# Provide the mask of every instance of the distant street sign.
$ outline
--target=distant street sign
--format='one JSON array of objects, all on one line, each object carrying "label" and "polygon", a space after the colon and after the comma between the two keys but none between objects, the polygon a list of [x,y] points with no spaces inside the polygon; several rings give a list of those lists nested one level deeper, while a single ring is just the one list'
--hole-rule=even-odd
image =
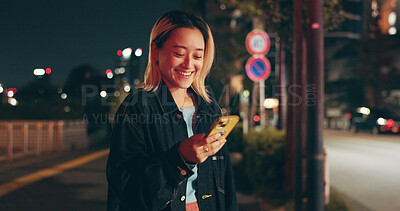
[{"label": "distant street sign", "polygon": [[265,56],[261,55],[252,55],[247,61],[245,67],[247,75],[252,81],[256,82],[260,81],[265,80],[269,77],[271,70],[271,65],[269,61]]},{"label": "distant street sign", "polygon": [[270,47],[270,39],[268,35],[265,31],[257,29],[255,29],[248,33],[247,37],[246,35],[246,40],[245,42],[246,48],[250,54],[254,55],[255,54],[260,54],[264,55],[269,51]]}]

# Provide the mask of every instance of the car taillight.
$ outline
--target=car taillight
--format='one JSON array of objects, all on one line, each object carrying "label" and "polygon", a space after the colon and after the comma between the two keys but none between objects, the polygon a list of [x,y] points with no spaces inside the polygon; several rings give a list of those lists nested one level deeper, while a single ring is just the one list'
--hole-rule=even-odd
[{"label": "car taillight", "polygon": [[387,124],[385,125],[389,128],[392,127],[394,122],[393,119],[389,119],[388,121],[387,119]]}]

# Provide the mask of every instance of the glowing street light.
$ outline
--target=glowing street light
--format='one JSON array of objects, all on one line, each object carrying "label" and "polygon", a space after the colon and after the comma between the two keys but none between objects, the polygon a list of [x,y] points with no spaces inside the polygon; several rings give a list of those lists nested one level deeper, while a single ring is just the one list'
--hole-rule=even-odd
[{"label": "glowing street light", "polygon": [[4,89],[1,83],[0,84],[0,94],[4,92]]},{"label": "glowing street light", "polygon": [[128,93],[129,91],[130,93],[131,87],[129,85],[125,85],[123,89],[124,89],[124,91]]},{"label": "glowing street light", "polygon": [[18,105],[18,101],[14,98],[10,97],[8,100],[8,103],[13,106],[14,106]]},{"label": "glowing street light", "polygon": [[100,96],[103,98],[107,97],[107,92],[103,90],[103,91],[100,92]]},{"label": "glowing street light", "polygon": [[47,72],[42,68],[36,68],[38,69],[34,69],[33,74],[37,76],[42,76]]},{"label": "glowing street light", "polygon": [[60,98],[64,100],[68,97],[66,93],[62,93],[60,97],[62,97]]},{"label": "glowing street light", "polygon": [[136,57],[140,57],[142,54],[142,49],[141,48],[137,48],[135,51],[135,55]]},{"label": "glowing street light", "polygon": [[131,49],[133,48],[125,48],[122,52],[122,54],[123,58],[128,59],[129,59],[131,55],[133,50]]}]

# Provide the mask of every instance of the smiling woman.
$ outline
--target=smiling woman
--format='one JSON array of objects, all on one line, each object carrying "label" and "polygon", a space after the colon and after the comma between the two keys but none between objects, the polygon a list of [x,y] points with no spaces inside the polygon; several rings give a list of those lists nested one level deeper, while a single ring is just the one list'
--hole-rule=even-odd
[{"label": "smiling woman", "polygon": [[213,97],[209,95],[204,84],[205,79],[209,73],[214,59],[214,43],[210,28],[201,18],[191,13],[180,11],[171,11],[160,18],[153,27],[150,37],[150,45],[149,58],[143,83],[135,93],[128,96],[119,108],[115,118],[107,167],[107,177],[109,185],[108,198],[108,210],[163,210],[167,211],[180,210],[190,210],[194,211],[205,210],[236,211],[238,209],[229,153],[225,145],[226,141],[219,133],[204,137],[214,121],[221,116],[220,108]]}]

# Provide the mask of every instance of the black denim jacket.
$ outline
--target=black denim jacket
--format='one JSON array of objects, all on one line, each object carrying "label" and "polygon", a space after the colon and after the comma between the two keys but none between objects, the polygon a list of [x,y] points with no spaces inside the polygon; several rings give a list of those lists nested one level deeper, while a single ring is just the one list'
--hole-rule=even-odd
[{"label": "black denim jacket", "polygon": [[[177,210],[181,211],[185,210],[186,181],[193,173],[191,166],[186,163],[179,152],[178,147],[179,143],[188,138],[186,126],[182,114],[178,109],[167,87],[164,82],[156,92],[149,92],[141,89],[126,98],[115,116],[114,125],[107,166],[107,178],[109,185],[107,206],[109,211],[130,210],[144,211],[149,210]],[[205,162],[198,164],[198,174],[196,195],[200,210],[209,211],[219,210],[234,211],[238,210],[235,189],[229,155],[226,145],[218,153],[208,158]],[[211,104],[207,102],[190,90],[194,94],[197,105],[194,134],[206,133],[215,119],[221,115],[220,109],[214,99]]]}]

